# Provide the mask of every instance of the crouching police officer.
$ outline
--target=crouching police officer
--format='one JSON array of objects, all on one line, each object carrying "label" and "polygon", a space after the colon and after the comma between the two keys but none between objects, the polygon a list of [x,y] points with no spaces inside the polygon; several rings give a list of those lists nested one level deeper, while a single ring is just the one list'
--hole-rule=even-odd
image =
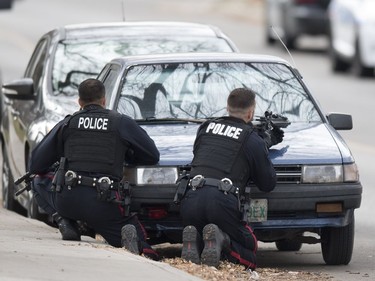
[{"label": "crouching police officer", "polygon": [[[182,200],[180,210],[182,221],[185,227],[183,231],[183,241],[182,258],[197,263],[201,262],[208,265],[217,267],[221,258],[225,258],[232,262],[242,264],[253,271],[256,267],[257,240],[251,228],[242,219],[239,203],[239,198],[250,180],[262,191],[269,192],[274,189],[276,182],[276,174],[268,155],[268,148],[264,139],[258,135],[250,122],[253,118],[255,107],[255,93],[249,89],[239,88],[231,92],[227,101],[227,109],[229,116],[223,117],[203,123],[198,130],[194,146],[194,156],[190,176],[191,180],[185,196]],[[273,138],[272,146],[282,140],[283,132],[277,131],[278,136]]]},{"label": "crouching police officer", "polygon": [[145,131],[132,119],[115,111],[105,109],[105,86],[97,79],[88,79],[79,84],[79,104],[82,109],[61,121],[52,129],[33,151],[30,164],[30,172],[36,174],[44,173],[56,160],[61,162],[55,176],[56,195],[55,203],[58,214],[64,218],[76,221],[84,221],[107,241],[111,245],[117,247],[124,247],[134,253],[143,253],[151,258],[157,258],[157,255],[146,242],[146,233],[135,215],[129,216],[124,199],[124,192],[126,185],[121,183],[124,161],[130,164],[148,165],[155,164],[159,161],[159,153],[153,141]]}]

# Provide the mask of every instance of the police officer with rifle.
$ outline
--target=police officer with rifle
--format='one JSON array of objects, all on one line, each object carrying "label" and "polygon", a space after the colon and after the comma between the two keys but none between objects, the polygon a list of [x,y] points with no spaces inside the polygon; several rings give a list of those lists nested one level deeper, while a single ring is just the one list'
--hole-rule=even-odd
[{"label": "police officer with rifle", "polygon": [[[268,156],[269,147],[282,141],[284,133],[281,128],[275,127],[266,131],[254,127],[252,123],[255,107],[255,94],[252,90],[244,88],[237,88],[230,93],[227,102],[228,116],[206,121],[199,127],[194,145],[194,156],[189,177],[182,178],[181,182],[188,182],[187,191],[180,203],[180,212],[184,227],[183,236],[182,258],[197,263],[201,263],[217,267],[221,259],[225,258],[234,263],[239,263],[254,271],[256,267],[257,240],[250,226],[243,220],[240,200],[245,194],[245,188],[251,180],[261,191],[268,192],[272,191],[276,184],[276,175],[273,165]],[[271,118],[267,120],[262,120],[261,124],[267,123]]]},{"label": "police officer with rifle", "polygon": [[79,111],[59,122],[33,150],[30,165],[30,173],[37,174],[43,174],[54,162],[59,161],[59,167],[55,174],[53,182],[56,194],[55,203],[58,214],[64,218],[76,221],[83,221],[111,245],[117,247],[124,247],[134,253],[144,254],[153,259],[157,259],[157,254],[146,242],[146,233],[135,215],[129,214],[130,196],[129,184],[122,181],[124,162],[136,165],[153,165],[159,161],[159,153],[153,141],[146,132],[132,119],[115,111],[105,109],[105,87],[98,79],[88,79],[79,84],[79,104],[81,108]]}]

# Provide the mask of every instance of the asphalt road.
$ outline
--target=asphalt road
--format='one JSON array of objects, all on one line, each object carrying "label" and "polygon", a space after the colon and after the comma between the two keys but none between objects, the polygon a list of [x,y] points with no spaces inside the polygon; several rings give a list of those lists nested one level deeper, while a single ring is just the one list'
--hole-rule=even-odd
[{"label": "asphalt road", "polygon": [[260,53],[279,56],[294,63],[303,75],[312,92],[318,99],[325,112],[342,112],[352,114],[354,122],[354,129],[350,131],[343,131],[342,135],[349,145],[359,166],[361,179],[364,189],[362,205],[356,212],[356,236],[354,253],[351,263],[347,266],[325,266],[318,245],[304,245],[299,253],[278,253],[273,245],[262,244],[259,259],[260,265],[265,267],[272,266],[294,270],[307,270],[328,272],[339,280],[375,280],[375,263],[373,238],[375,233],[375,217],[372,209],[375,193],[372,184],[375,180],[372,165],[375,158],[375,137],[372,126],[375,120],[372,115],[375,98],[375,78],[360,79],[348,74],[335,75],[331,73],[328,57],[326,53],[327,41],[323,38],[301,38],[299,50],[292,52],[292,59],[280,45],[271,47],[265,45],[261,0],[191,0],[187,1],[177,0],[109,0],[105,1],[93,0],[16,0],[12,11],[0,11],[0,67],[4,81],[15,79],[22,75],[36,42],[42,34],[57,26],[73,23],[131,20],[180,20],[213,24],[219,27],[233,39],[243,53]]}]

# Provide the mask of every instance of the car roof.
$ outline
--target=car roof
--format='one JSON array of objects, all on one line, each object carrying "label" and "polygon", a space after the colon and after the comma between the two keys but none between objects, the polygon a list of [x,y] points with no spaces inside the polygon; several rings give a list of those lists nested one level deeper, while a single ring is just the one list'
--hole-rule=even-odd
[{"label": "car roof", "polygon": [[60,37],[66,39],[74,39],[79,36],[81,38],[94,36],[96,33],[123,37],[126,36],[160,36],[170,36],[172,37],[177,35],[188,36],[216,37],[221,38],[228,38],[218,27],[212,25],[188,22],[168,21],[132,21],[130,22],[117,22],[97,23],[75,24],[64,26],[58,29],[61,35]]},{"label": "car roof", "polygon": [[287,61],[283,59],[276,56],[265,55],[257,54],[233,53],[220,53],[216,52],[214,53],[180,53],[158,54],[136,55],[117,58],[111,60],[111,63],[119,64],[125,67],[132,65],[143,64],[156,64],[163,63],[186,62],[246,62],[279,63],[285,64],[291,66]]}]

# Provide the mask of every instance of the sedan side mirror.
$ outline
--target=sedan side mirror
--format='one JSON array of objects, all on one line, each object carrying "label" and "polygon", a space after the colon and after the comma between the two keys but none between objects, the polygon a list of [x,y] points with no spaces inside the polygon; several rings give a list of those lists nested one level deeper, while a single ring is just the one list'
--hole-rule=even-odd
[{"label": "sedan side mirror", "polygon": [[27,100],[31,100],[35,98],[33,80],[30,78],[24,78],[22,79],[16,80],[11,82],[7,84],[2,85],[2,89],[5,96],[10,99]]},{"label": "sedan side mirror", "polygon": [[347,114],[337,113],[331,113],[327,115],[327,118],[332,127],[333,127],[337,130],[351,130],[353,127],[352,116]]}]

